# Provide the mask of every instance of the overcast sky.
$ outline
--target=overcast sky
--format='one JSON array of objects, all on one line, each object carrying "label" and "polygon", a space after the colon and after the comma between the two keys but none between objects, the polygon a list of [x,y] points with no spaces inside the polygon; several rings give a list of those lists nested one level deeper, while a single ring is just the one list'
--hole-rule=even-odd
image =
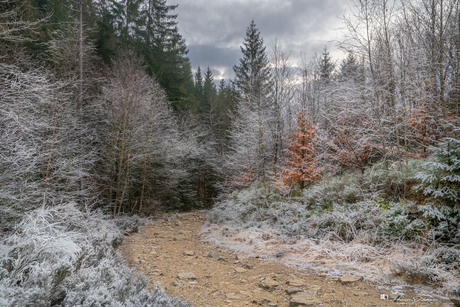
[{"label": "overcast sky", "polygon": [[344,14],[347,1],[341,0],[167,0],[171,4],[179,4],[177,10],[180,32],[186,40],[192,65],[194,70],[199,64],[204,72],[209,65],[216,80],[223,78],[227,79],[233,77],[233,65],[237,64],[241,54],[240,48],[250,21],[254,20],[263,38],[268,51],[272,48],[273,42],[277,39],[285,51],[290,51],[294,60],[300,58],[300,53],[305,53],[307,57],[311,57],[315,52],[320,54],[326,44],[334,58],[339,57],[340,53],[336,46],[336,41],[340,39],[342,23],[340,19]]}]

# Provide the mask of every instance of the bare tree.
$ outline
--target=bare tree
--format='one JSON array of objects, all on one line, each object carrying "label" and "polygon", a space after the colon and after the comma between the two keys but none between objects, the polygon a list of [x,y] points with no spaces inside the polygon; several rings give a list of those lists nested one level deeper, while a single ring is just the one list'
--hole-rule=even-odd
[{"label": "bare tree", "polygon": [[275,178],[280,158],[283,154],[285,148],[284,140],[291,134],[290,125],[293,115],[293,107],[295,76],[293,69],[293,63],[290,58],[290,55],[284,52],[281,45],[278,41],[275,41],[272,47],[271,56],[270,60],[272,69],[272,92],[271,96],[273,101],[272,112],[271,131],[273,140],[272,141],[272,172]]}]

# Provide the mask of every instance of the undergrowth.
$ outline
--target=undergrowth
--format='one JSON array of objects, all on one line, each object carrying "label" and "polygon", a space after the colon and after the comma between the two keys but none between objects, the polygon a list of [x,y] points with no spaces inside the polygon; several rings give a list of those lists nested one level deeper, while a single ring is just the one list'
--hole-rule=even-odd
[{"label": "undergrowth", "polygon": [[186,306],[178,300],[169,297],[158,288],[149,293],[145,288],[147,284],[147,279],[125,266],[123,259],[115,249],[119,244],[124,233],[135,231],[141,221],[137,218],[120,217],[111,221],[101,212],[83,212],[77,209],[75,205],[71,203],[50,208],[41,208],[28,213],[10,235],[4,237],[0,243],[0,306]]},{"label": "undergrowth", "polygon": [[[460,208],[427,200],[422,203],[417,198],[417,192],[413,179],[424,163],[417,161],[410,161],[408,172],[402,166],[377,164],[359,173],[346,173],[339,176],[332,176],[303,190],[286,191],[274,189],[266,192],[261,184],[255,184],[247,189],[237,191],[219,200],[208,215],[208,223],[222,224],[237,230],[251,229],[268,230],[288,240],[315,242],[317,246],[324,246],[317,242],[324,242],[325,249],[337,242],[334,253],[340,254],[338,249],[343,248],[343,257],[365,262],[371,261],[368,256],[356,257],[344,250],[353,244],[359,246],[359,250],[371,250],[370,257],[386,257],[393,269],[393,274],[400,276],[410,283],[424,283],[441,285],[445,293],[458,293],[460,285],[454,281],[459,279],[460,259]],[[402,257],[392,260],[391,251],[396,247],[401,249],[407,248],[414,257]],[[407,195],[411,200],[402,197],[401,192],[406,188]],[[312,245],[311,249],[317,248]]]}]

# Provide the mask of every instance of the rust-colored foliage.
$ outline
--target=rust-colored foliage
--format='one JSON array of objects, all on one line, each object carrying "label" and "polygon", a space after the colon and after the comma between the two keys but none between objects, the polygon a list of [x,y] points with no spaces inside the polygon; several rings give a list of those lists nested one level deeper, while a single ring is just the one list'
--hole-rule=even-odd
[{"label": "rust-colored foliage", "polygon": [[255,173],[254,168],[250,167],[245,169],[240,173],[240,174],[233,179],[233,186],[235,187],[242,188],[249,187],[255,180]]},{"label": "rust-colored foliage", "polygon": [[297,128],[293,132],[290,138],[287,152],[286,165],[280,173],[274,184],[275,187],[283,188],[292,187],[298,183],[302,189],[307,184],[315,180],[318,180],[322,170],[318,165],[319,158],[316,154],[316,145],[315,141],[316,137],[316,130],[310,116],[305,112],[299,112],[297,119]]},{"label": "rust-colored foliage", "polygon": [[364,168],[374,156],[378,156],[379,149],[375,141],[370,138],[372,126],[369,122],[363,120],[358,116],[350,114],[349,115],[338,120],[339,121],[331,125],[331,130],[332,132],[331,139],[328,143],[328,152],[330,155],[330,159],[345,167],[353,169],[358,168]]},{"label": "rust-colored foliage", "polygon": [[433,84],[429,81],[425,81],[420,83],[418,88],[420,92],[416,93],[411,97],[413,101],[413,105],[404,109],[404,116],[397,117],[407,126],[408,132],[409,146],[407,155],[410,157],[421,158],[426,157],[432,153],[427,148],[434,144],[451,131],[448,124],[458,125],[458,120],[454,113],[446,111],[444,118],[441,104],[437,98],[430,94],[433,90]]}]

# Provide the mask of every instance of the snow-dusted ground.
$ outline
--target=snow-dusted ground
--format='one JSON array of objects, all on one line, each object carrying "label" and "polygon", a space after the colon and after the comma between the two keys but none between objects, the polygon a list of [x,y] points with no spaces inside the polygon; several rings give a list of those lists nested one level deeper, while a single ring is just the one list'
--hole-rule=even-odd
[{"label": "snow-dusted ground", "polygon": [[367,280],[375,282],[395,293],[413,292],[430,297],[446,298],[447,287],[458,287],[459,275],[439,269],[433,268],[439,277],[443,277],[441,289],[419,284],[420,280],[415,280],[411,283],[401,277],[408,272],[403,272],[405,265],[413,265],[426,254],[422,245],[398,243],[390,247],[378,247],[367,244],[358,238],[350,242],[344,242],[328,240],[316,240],[298,237],[291,239],[285,237],[268,228],[261,229],[256,227],[252,227],[245,229],[236,229],[229,224],[208,224],[201,229],[201,236],[214,244],[222,246],[244,254],[277,260],[287,265],[316,271],[318,274],[334,278],[346,274],[354,274],[363,276]]}]

